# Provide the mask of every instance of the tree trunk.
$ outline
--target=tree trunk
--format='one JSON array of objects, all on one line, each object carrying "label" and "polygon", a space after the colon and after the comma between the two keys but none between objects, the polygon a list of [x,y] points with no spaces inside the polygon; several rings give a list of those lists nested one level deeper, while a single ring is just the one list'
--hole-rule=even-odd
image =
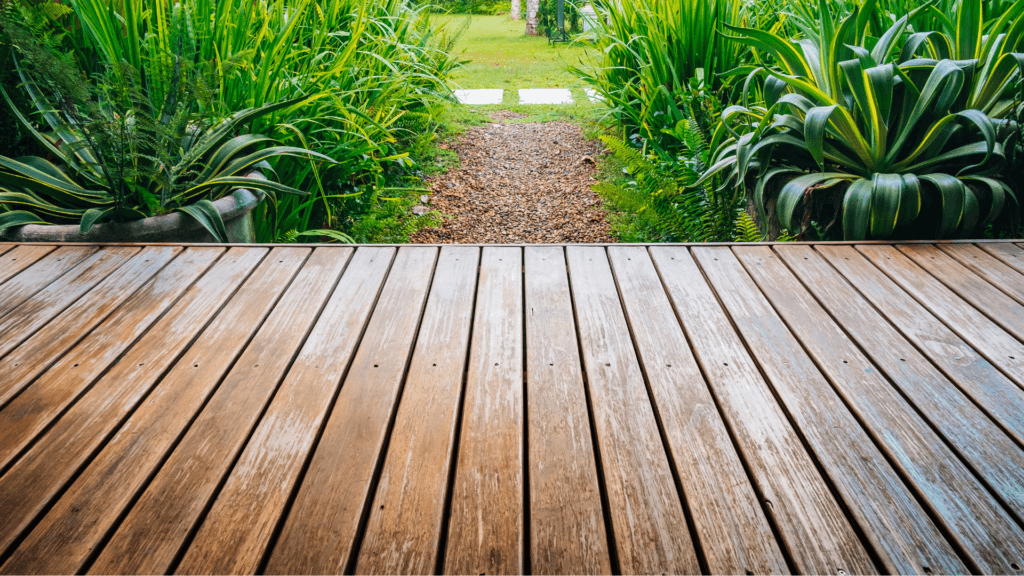
[{"label": "tree trunk", "polygon": [[521,0],[511,0],[511,4],[510,17],[513,20],[521,20]]},{"label": "tree trunk", "polygon": [[537,30],[538,20],[537,14],[539,9],[539,0],[527,0],[526,32],[526,34],[535,36],[539,34],[539,31]]}]

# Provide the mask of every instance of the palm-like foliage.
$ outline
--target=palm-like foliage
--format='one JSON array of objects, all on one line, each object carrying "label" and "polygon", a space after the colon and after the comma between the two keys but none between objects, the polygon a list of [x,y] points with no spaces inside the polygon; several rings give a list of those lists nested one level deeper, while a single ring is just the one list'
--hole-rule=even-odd
[{"label": "palm-like foliage", "polygon": [[[341,219],[331,212],[339,197],[352,193],[345,186],[366,190],[386,185],[384,172],[390,163],[405,162],[403,135],[411,139],[429,138],[429,134],[405,135],[400,120],[407,113],[421,113],[450,96],[443,77],[458,64],[440,44],[426,8],[410,8],[406,0],[166,0],[142,1],[69,0],[74,19],[60,49],[72,55],[86,78],[98,77],[123,64],[138,75],[137,89],[156,105],[154,115],[170,100],[187,108],[187,113],[208,118],[208,125],[239,110],[263,110],[267,113],[249,117],[237,133],[265,134],[286,147],[309,149],[333,158],[334,164],[278,161],[277,156],[268,159],[279,181],[314,194],[302,197],[289,195],[256,208],[256,232],[261,242],[284,238],[288,232],[336,226]],[[201,97],[183,101],[175,97],[175,62],[186,69],[210,66],[209,82],[201,87],[219,103],[216,111],[203,107]],[[275,103],[299,99],[294,105],[271,109]]]},{"label": "palm-like foliage", "polygon": [[[15,60],[22,84],[53,136],[42,133],[14,105],[6,91],[1,93],[20,121],[50,154],[64,161],[60,167],[40,157],[15,158],[0,157],[0,232],[28,223],[79,223],[83,233],[99,222],[133,220],[177,209],[199,220],[218,240],[226,241],[225,227],[212,201],[235,188],[246,187],[263,191],[276,203],[276,193],[304,194],[298,189],[269,181],[244,178],[254,167],[268,168],[267,159],[289,155],[332,161],[328,157],[295,147],[269,146],[270,137],[238,133],[255,118],[302,104],[303,98],[237,112],[222,120],[193,112],[195,105],[212,113],[217,105],[202,76],[179,52],[170,63],[169,83],[157,103],[139,71],[125,61],[109,68],[92,83],[82,83],[77,69],[28,37],[15,31],[15,41],[32,65],[32,71]],[[155,76],[153,66],[142,69]]]},{"label": "palm-like foliage", "polygon": [[[773,58],[775,66],[756,69],[748,78],[743,105],[727,107],[714,143],[715,161],[701,181],[725,171],[728,183],[743,184],[749,172],[756,172],[755,204],[763,210],[766,200],[775,200],[780,225],[791,230],[805,230],[813,215],[828,198],[838,197],[844,238],[890,237],[912,227],[933,226],[935,236],[966,235],[997,217],[1008,200],[1016,202],[1012,190],[997,176],[1005,166],[1004,145],[1006,127],[993,120],[1008,111],[1009,87],[1020,72],[1021,55],[1012,51],[1021,45],[1024,5],[1010,10],[987,28],[997,34],[982,35],[980,0],[965,0],[958,16],[960,55],[972,49],[985,58],[968,60],[937,59],[898,61],[899,44],[916,12],[901,17],[875,41],[866,34],[868,19],[858,9],[834,26],[826,2],[821,0],[815,30],[804,24],[804,38],[795,42],[763,30],[730,27],[734,39],[751,45]],[[924,43],[935,44],[939,36],[914,32],[902,51],[912,55]],[[757,78],[763,78],[763,106],[748,103],[758,95]],[[784,182],[774,199],[772,183]]]}]

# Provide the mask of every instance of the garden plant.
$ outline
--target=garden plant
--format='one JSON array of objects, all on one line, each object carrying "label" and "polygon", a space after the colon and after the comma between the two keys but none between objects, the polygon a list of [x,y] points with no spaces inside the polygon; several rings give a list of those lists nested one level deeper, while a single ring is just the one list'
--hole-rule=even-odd
[{"label": "garden plant", "polygon": [[[206,203],[241,186],[269,192],[268,199],[254,213],[259,241],[358,236],[358,221],[364,216],[386,215],[397,231],[431,223],[436,215],[408,216],[392,208],[419,190],[417,167],[409,156],[433,137],[433,114],[451,98],[445,78],[458,64],[425,8],[413,8],[404,0],[262,0],[120,2],[115,9],[100,0],[71,0],[63,10],[49,10],[47,2],[3,2],[3,44],[19,74],[5,77],[6,106],[37,141],[35,159],[4,158],[2,169],[4,199],[0,203],[4,224],[81,222],[84,229],[101,220],[130,220],[178,208],[202,219],[217,233]],[[266,172],[267,182],[239,178],[254,167]],[[357,238],[366,241],[390,239],[388,230],[377,230],[378,237]]]},{"label": "garden plant", "polygon": [[[633,221],[650,229],[646,236],[696,241],[714,239],[697,227],[681,238],[656,222],[669,222],[682,209],[697,214],[686,217],[714,221],[731,215],[735,220],[734,238],[750,239],[748,217],[754,216],[763,236],[836,239],[977,237],[1020,234],[1020,158],[1021,76],[1024,65],[1024,3],[974,0],[930,2],[923,5],[899,1],[791,0],[785,3],[702,0],[624,0],[621,5],[607,2],[594,44],[604,51],[604,61],[597,67],[574,71],[604,95],[621,142],[637,150],[666,185],[648,191],[637,177],[611,187],[620,204],[632,204]],[[737,199],[736,203],[708,201],[710,189]]]}]

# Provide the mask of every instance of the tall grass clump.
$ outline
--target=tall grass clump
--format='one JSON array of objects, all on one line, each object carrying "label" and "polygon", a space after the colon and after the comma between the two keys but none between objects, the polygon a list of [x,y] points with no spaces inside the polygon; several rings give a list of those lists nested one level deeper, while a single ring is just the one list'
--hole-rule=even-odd
[{"label": "tall grass clump", "polygon": [[[56,53],[73,62],[84,82],[93,82],[116,69],[130,70],[134,89],[147,101],[183,116],[196,115],[210,118],[210,124],[249,109],[270,110],[239,125],[232,136],[261,135],[276,146],[314,151],[331,161],[288,161],[277,156],[264,157],[262,167],[272,179],[307,194],[266,202],[255,213],[259,241],[294,239],[315,229],[337,230],[353,220],[345,215],[347,199],[373,192],[375,205],[400,197],[416,185],[415,168],[407,153],[431,137],[431,130],[409,131],[403,118],[430,116],[450,95],[444,80],[458,63],[450,57],[425,8],[411,7],[406,0],[125,0],[113,4],[100,0],[69,0],[70,14],[62,21],[31,28],[37,36],[46,37]],[[190,69],[203,70],[203,97],[178,100],[180,77]],[[15,18],[25,24],[28,7],[18,5]]]},{"label": "tall grass clump", "polygon": [[[661,178],[697,152],[684,136],[694,123],[707,133],[708,163],[699,179],[676,179],[678,212],[693,210],[694,200],[707,196],[707,187],[745,200],[745,215],[754,217],[763,236],[831,239],[968,237],[1019,234],[1021,99],[1018,91],[1024,69],[1024,2],[1003,0],[802,0],[737,2],[715,11],[716,2],[624,0],[605,3],[606,22],[593,41],[606,52],[603,63],[575,72],[606,96],[610,130],[618,132],[622,142],[659,161]],[[716,219],[721,210],[710,205],[701,218]]]}]

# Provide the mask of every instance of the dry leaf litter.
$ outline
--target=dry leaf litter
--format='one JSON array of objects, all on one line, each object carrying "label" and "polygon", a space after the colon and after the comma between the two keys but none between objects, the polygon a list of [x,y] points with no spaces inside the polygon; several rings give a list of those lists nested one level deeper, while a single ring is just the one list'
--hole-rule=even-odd
[{"label": "dry leaf litter", "polygon": [[431,195],[421,197],[422,205],[413,210],[422,213],[429,208],[450,216],[440,228],[429,228],[416,233],[411,240],[416,243],[614,243],[599,196],[591,190],[596,170],[594,159],[600,150],[599,143],[584,139],[579,127],[565,122],[535,123],[507,123],[522,116],[503,110],[491,115],[492,123],[470,129],[453,148],[461,160],[461,167],[430,180]]}]

